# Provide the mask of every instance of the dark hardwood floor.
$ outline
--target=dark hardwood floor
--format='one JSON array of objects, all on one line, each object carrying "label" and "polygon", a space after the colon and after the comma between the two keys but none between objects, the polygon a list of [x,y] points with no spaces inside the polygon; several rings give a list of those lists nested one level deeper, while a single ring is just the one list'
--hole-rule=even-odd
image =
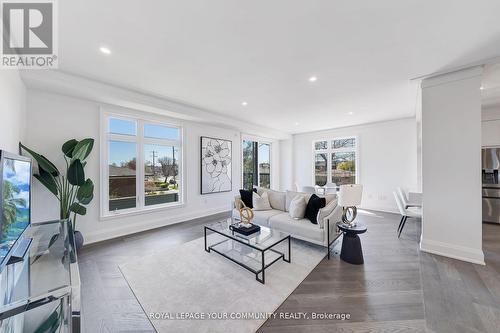
[{"label": "dark hardwood floor", "polygon": [[[487,265],[483,266],[465,263],[455,260],[419,252],[418,241],[421,223],[409,220],[400,239],[396,237],[396,229],[399,222],[399,215],[377,212],[366,212],[357,216],[359,220],[368,225],[368,233],[361,235],[365,264],[361,266],[347,264],[334,255],[330,261],[324,259],[286,300],[276,312],[309,312],[350,313],[349,321],[325,320],[290,320],[282,319],[268,320],[258,332],[425,332],[499,332],[500,320],[500,225],[483,224],[483,242]],[[200,237],[204,234],[201,226],[215,217],[162,228],[85,247],[79,255],[82,284],[82,312],[85,332],[155,332],[120,272],[117,265],[143,256],[164,251],[169,248]]]}]

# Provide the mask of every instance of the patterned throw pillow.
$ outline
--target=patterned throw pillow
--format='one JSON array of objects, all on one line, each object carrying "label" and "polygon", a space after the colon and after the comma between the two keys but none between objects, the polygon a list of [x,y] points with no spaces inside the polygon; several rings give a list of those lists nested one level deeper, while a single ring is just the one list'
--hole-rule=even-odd
[{"label": "patterned throw pillow", "polygon": [[253,193],[253,209],[256,211],[269,210],[273,209],[272,208],[270,204],[268,194],[267,192],[263,192],[262,195],[256,194],[258,193]]}]

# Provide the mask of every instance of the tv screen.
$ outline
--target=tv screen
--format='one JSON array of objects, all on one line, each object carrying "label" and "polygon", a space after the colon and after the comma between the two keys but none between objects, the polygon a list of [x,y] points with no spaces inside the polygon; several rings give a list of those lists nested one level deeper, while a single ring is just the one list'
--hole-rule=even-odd
[{"label": "tv screen", "polygon": [[30,223],[30,204],[31,176],[31,160],[28,158],[8,153],[4,151],[0,151],[0,192],[2,201],[0,203],[0,271],[9,255],[9,253],[19,238]]}]

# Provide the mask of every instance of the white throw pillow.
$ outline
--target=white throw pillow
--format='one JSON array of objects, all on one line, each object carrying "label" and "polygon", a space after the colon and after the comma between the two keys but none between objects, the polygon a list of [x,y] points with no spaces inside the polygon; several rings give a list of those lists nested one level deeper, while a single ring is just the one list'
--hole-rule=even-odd
[{"label": "white throw pillow", "polygon": [[289,211],[289,207],[292,200],[297,196],[301,196],[305,199],[306,203],[306,205],[312,195],[311,193],[298,192],[290,191],[287,190],[286,193],[286,207],[285,205],[286,211]]},{"label": "white throw pillow", "polygon": [[267,192],[263,192],[262,195],[260,195],[254,192],[253,195],[253,209],[256,211],[269,210],[273,209],[272,208],[270,204],[268,194]]},{"label": "white throw pillow", "polygon": [[289,207],[289,216],[295,219],[299,219],[304,218],[306,210],[307,203],[302,195],[296,195],[292,200]]}]

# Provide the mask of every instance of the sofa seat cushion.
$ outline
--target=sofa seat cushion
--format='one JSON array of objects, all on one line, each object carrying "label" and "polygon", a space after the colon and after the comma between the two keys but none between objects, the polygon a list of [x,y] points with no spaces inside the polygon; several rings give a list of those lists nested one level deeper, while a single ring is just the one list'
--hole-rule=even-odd
[{"label": "sofa seat cushion", "polygon": [[[276,210],[267,210],[263,211],[254,211],[254,218],[251,222],[262,226],[269,226],[269,219],[273,216],[283,213],[282,211]],[[238,219],[239,221],[240,216],[239,212],[237,209],[233,209],[233,213],[232,214],[233,218]]]},{"label": "sofa seat cushion", "polygon": [[316,241],[318,243],[323,243],[323,230],[316,225],[312,224],[309,220],[305,218],[301,219],[292,219],[288,213],[282,213],[272,216],[269,220],[269,225],[270,227],[290,234],[292,237],[295,236],[302,239],[308,239]]}]

